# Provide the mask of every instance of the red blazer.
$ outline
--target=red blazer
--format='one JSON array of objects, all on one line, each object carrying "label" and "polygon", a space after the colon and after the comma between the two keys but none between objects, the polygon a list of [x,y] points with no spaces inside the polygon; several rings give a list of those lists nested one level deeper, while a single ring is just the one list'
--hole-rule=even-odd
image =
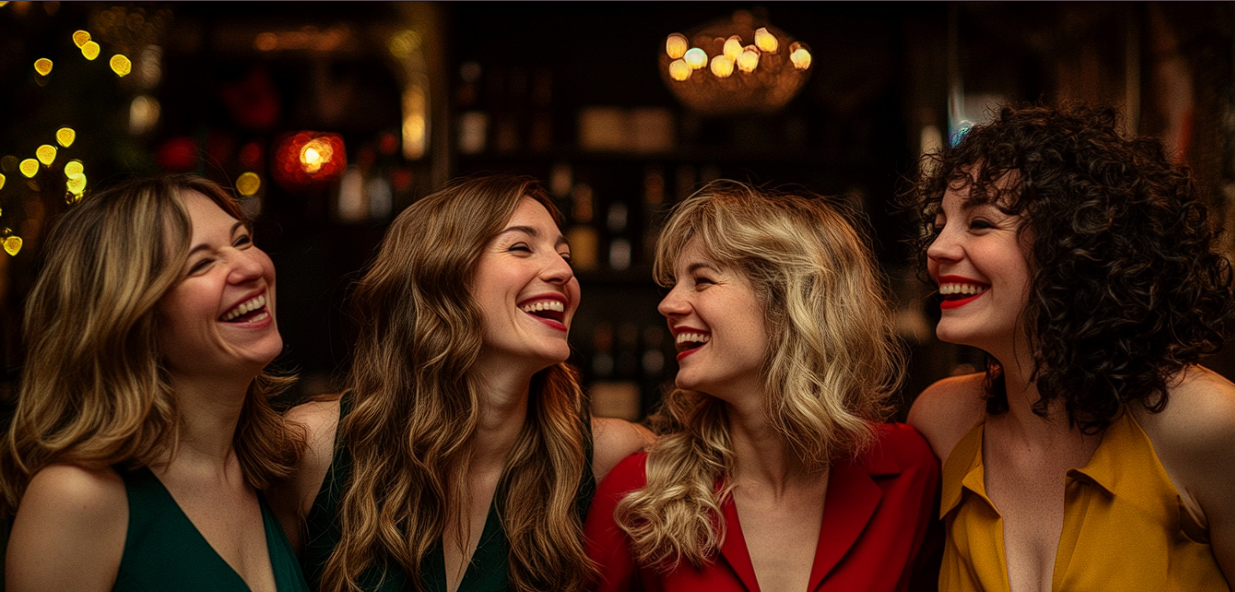
[{"label": "red blazer", "polygon": [[[837,462],[831,467],[823,517],[808,592],[903,592],[912,589],[934,589],[938,567],[935,549],[942,547],[935,538],[942,532],[934,528],[940,478],[939,464],[924,439],[910,426],[902,424],[880,424],[877,443],[857,460]],[[727,533],[718,556],[699,570],[685,562],[667,574],[652,566],[637,566],[629,555],[629,538],[616,524],[612,516],[619,499],[646,484],[646,452],[624,459],[601,483],[584,527],[589,557],[599,565],[599,579],[595,589],[601,592],[636,590],[656,591],[759,592],[759,588],[732,498],[720,506]],[[929,529],[932,541],[923,546]]]}]

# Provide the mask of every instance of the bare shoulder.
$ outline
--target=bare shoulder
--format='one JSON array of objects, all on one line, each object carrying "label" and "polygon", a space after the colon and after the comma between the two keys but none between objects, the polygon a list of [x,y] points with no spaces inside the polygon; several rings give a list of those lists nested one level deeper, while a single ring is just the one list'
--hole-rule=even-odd
[{"label": "bare shoulder", "polygon": [[93,469],[71,464],[52,464],[37,472],[24,493],[15,517],[6,558],[8,588],[14,590],[110,590],[117,575],[127,533],[128,503],[124,482],[111,468]]},{"label": "bare shoulder", "polygon": [[1235,384],[1215,372],[1200,366],[1194,366],[1184,370],[1168,388],[1168,403],[1161,413],[1151,413],[1141,408],[1133,408],[1137,419],[1161,456],[1207,457],[1209,463],[1214,459],[1208,455],[1229,450],[1235,453]]},{"label": "bare shoulder", "polygon": [[621,419],[594,417],[591,420],[593,433],[594,449],[592,466],[597,481],[601,481],[615,465],[628,456],[643,449],[656,440],[655,436],[644,426]]},{"label": "bare shoulder", "polygon": [[954,447],[982,418],[985,412],[984,386],[985,374],[978,373],[946,378],[936,382],[926,389],[915,399],[908,417],[908,423],[917,429],[927,440],[935,454],[941,461],[945,461]]},{"label": "bare shoulder", "polygon": [[339,421],[341,395],[328,395],[299,405],[287,411],[285,418],[289,424],[304,430],[306,438],[306,447],[295,472],[287,478],[274,484],[266,493],[272,508],[279,518],[294,546],[299,547],[299,526],[308,513],[332,462]]}]

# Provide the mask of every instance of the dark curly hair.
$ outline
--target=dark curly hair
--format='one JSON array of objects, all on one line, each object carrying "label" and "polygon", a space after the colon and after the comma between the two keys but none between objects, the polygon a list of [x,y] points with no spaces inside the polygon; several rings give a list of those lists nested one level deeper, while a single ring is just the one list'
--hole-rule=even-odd
[{"label": "dark curly hair", "polygon": [[[916,241],[921,270],[926,268],[926,248],[935,238],[934,220],[946,188],[969,189],[971,202],[993,204],[1007,214],[1024,216],[1020,231],[1032,235],[1032,290],[1021,321],[1033,350],[1035,379],[1040,397],[1032,406],[1036,414],[1044,415],[1051,400],[1063,399],[1070,422],[1090,434],[1108,427],[1126,405],[1136,400],[1155,413],[1167,406],[1167,381],[1182,368],[1219,349],[1224,341],[1223,325],[1232,308],[1231,263],[1215,250],[1217,235],[1187,167],[1171,165],[1159,140],[1143,137],[1124,139],[1117,131],[1118,114],[1113,108],[1024,106],[1002,108],[992,123],[973,127],[957,145],[923,158],[920,176],[909,193],[911,205],[922,217],[923,230]],[[1009,409],[998,360],[988,366],[987,412],[993,415]],[[1008,182],[1002,189],[995,183],[1009,173]]]}]

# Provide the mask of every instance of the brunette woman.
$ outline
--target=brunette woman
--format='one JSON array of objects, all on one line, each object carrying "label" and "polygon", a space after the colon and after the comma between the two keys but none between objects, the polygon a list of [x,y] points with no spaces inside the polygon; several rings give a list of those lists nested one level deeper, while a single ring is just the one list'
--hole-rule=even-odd
[{"label": "brunette woman", "polygon": [[282,341],[275,323],[275,272],[270,260],[254,243],[251,227],[235,201],[216,184],[189,176],[135,180],[89,197],[66,212],[46,238],[46,263],[27,301],[24,330],[28,352],[13,423],[0,452],[0,510],[15,517],[7,552],[6,575],[8,591],[204,590],[307,591],[291,547],[259,490],[293,469],[301,442],[267,400],[291,382],[265,373],[266,366],[282,351]]},{"label": "brunette woman", "polygon": [[646,452],[624,460],[601,485],[586,524],[589,554],[598,565],[597,590],[736,591],[906,591],[924,565],[919,560],[933,509],[940,470],[924,439],[909,426],[881,423],[900,376],[901,353],[893,335],[885,293],[864,238],[827,199],[762,191],[732,181],[711,184],[676,207],[657,244],[655,270],[658,282],[669,290],[659,306],[677,343],[679,370],[660,417],[661,439]]},{"label": "brunette woman", "polygon": [[590,418],[574,371],[565,364],[570,352],[567,335],[580,299],[579,286],[570,265],[570,248],[560,230],[561,215],[539,184],[529,178],[496,176],[462,181],[417,202],[398,215],[353,296],[360,331],[348,390],[343,396],[296,407],[289,416],[308,427],[310,450],[299,474],[283,488],[288,526],[305,545],[307,571],[322,590],[519,590],[578,591],[590,569],[579,530],[596,483],[617,461],[647,443],[648,431],[623,421]]},{"label": "brunette woman", "polygon": [[1197,362],[1222,344],[1221,325],[1231,310],[1231,266],[1217,250],[1207,211],[1186,168],[1171,163],[1158,140],[1122,137],[1113,109],[1004,108],[991,123],[973,128],[959,144],[935,156],[934,170],[920,181],[916,198],[926,224],[921,250],[926,268],[942,294],[939,339],[980,348],[990,356],[986,373],[949,378],[930,387],[915,402],[910,417],[944,463],[942,510],[948,534],[940,580],[942,591],[1228,590],[1235,568],[1235,386]]}]

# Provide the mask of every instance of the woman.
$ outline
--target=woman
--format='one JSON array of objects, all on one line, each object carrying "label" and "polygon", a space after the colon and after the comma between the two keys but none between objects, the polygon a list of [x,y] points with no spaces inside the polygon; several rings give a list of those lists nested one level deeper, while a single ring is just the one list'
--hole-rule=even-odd
[{"label": "woman", "polygon": [[943,379],[916,400],[908,420],[922,431],[944,464],[942,509],[948,536],[939,584],[946,591],[1227,590],[1235,569],[1235,385],[1196,363],[1223,343],[1219,327],[1231,309],[1231,267],[1218,253],[1207,215],[1186,169],[1171,165],[1157,140],[1120,137],[1113,109],[1004,108],[993,122],[971,129],[958,145],[935,156],[936,167],[920,181],[916,198],[928,225],[921,253],[942,297],[939,339],[982,349],[990,356],[986,373]]},{"label": "woman", "polygon": [[387,232],[378,254],[352,295],[360,330],[349,387],[344,396],[295,407],[288,416],[309,429],[309,451],[299,473],[282,488],[288,527],[306,544],[306,570],[322,590],[578,590],[589,568],[581,541],[580,524],[596,483],[617,461],[644,445],[651,434],[625,421],[589,419],[574,372],[565,363],[571,351],[566,337],[581,294],[570,265],[570,248],[559,229],[560,215],[540,185],[528,178],[496,176],[463,181],[418,201],[399,215]]},{"label": "woman", "polygon": [[24,327],[27,355],[14,419],[0,454],[4,515],[16,514],[7,553],[7,584],[9,592],[77,590],[208,590],[307,591],[292,549],[258,490],[292,472],[301,442],[269,404],[269,397],[288,386],[292,379],[271,376],[263,370],[282,351],[282,341],[275,323],[275,273],[269,258],[253,244],[251,228],[235,201],[214,182],[178,176],[131,181],[93,196],[66,212],[46,239],[46,265],[28,297]]},{"label": "woman", "polygon": [[646,452],[624,460],[601,485],[585,526],[590,556],[599,564],[598,590],[843,590],[908,590],[930,520],[940,470],[925,441],[909,426],[878,423],[900,378],[901,353],[895,341],[884,292],[863,238],[827,200],[766,192],[732,182],[712,183],[676,207],[657,244],[655,270],[658,282],[670,290],[659,306],[675,339],[679,365],[675,389],[666,398],[660,424],[661,439]]}]

